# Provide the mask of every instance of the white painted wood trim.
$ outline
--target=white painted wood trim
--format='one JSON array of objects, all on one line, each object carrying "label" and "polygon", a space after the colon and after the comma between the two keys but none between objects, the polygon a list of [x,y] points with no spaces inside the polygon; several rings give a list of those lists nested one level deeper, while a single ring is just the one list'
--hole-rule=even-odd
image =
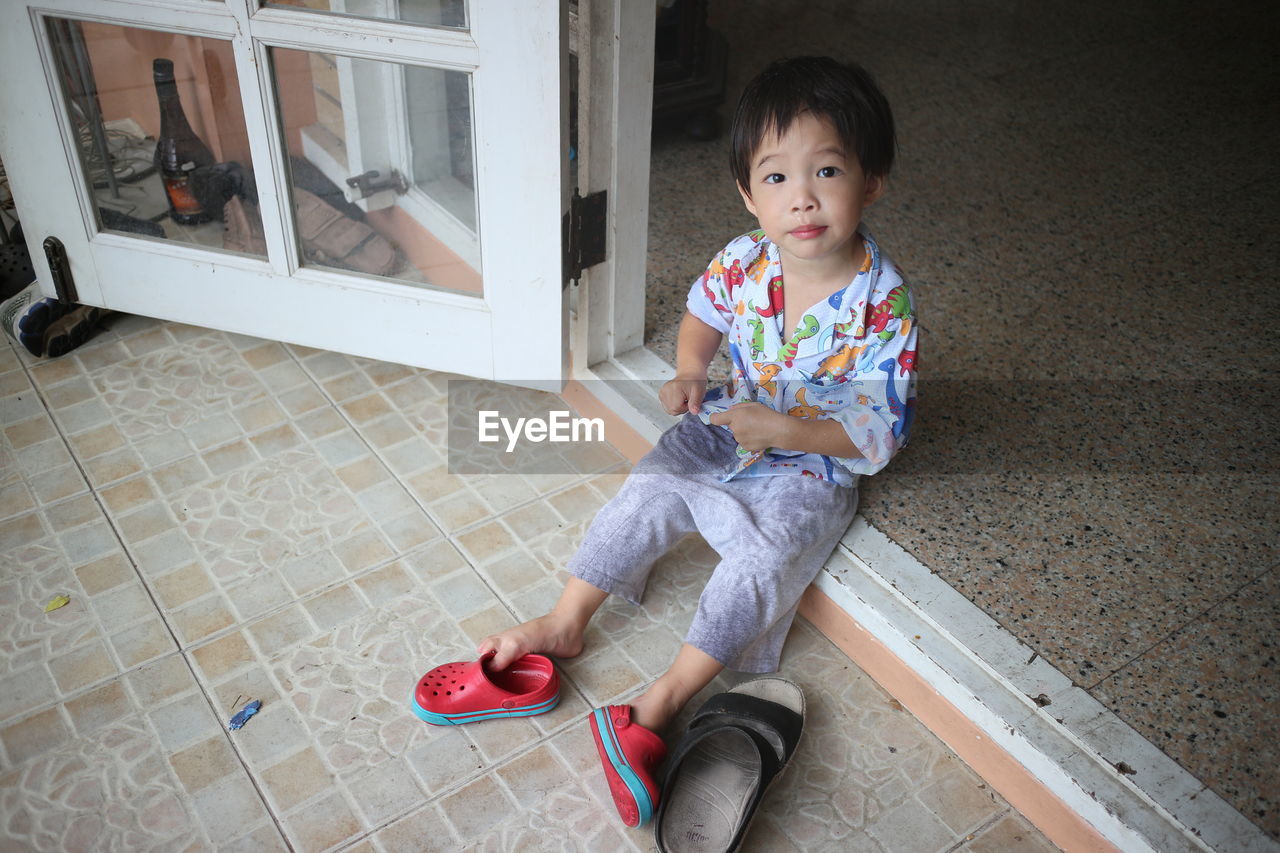
[{"label": "white painted wood trim", "polygon": [[[241,25],[233,44],[239,87],[259,202],[259,208],[269,260],[275,273],[280,276],[291,276],[301,268],[302,260],[292,225],[293,214],[290,203],[288,155],[278,100],[274,91],[270,49],[253,38],[248,25],[248,11],[241,8],[234,11]],[[264,170],[258,164],[268,165],[270,180],[265,180]]]},{"label": "white painted wood trim", "polygon": [[270,45],[305,50],[329,52],[350,56],[471,71],[480,63],[481,52],[478,42],[470,33],[395,22],[347,18],[295,8],[261,8],[251,18],[253,36]]},{"label": "white painted wood trim", "polygon": [[647,442],[654,444],[665,430],[675,419],[663,412],[655,394],[649,392],[620,368],[616,360],[609,360],[598,363],[587,369],[575,369],[573,378],[580,381],[588,391],[610,410],[617,414]]},{"label": "white painted wood trim", "polygon": [[[195,3],[182,0],[45,0],[31,4],[33,13],[118,25],[123,20],[146,20],[140,27],[189,35],[228,39],[235,35],[234,1],[226,6],[219,3]],[[5,0],[4,5],[18,7],[16,0]]]},{"label": "white painted wood trim", "polygon": [[[482,48],[481,60],[472,77],[473,143],[475,147],[479,234],[486,303],[495,306],[520,306],[520,310],[492,311],[491,357],[496,380],[519,383],[565,381],[568,371],[568,297],[562,283],[561,223],[569,202],[567,127],[568,111],[567,0],[524,0],[514,4],[471,4],[471,29]],[[519,82],[527,97],[514,99],[508,94]],[[555,229],[556,239],[544,239],[550,227]],[[476,106],[503,104],[501,111]]]},{"label": "white painted wood trim", "polygon": [[[308,268],[289,278],[276,277],[264,263],[237,257],[231,270],[221,257],[215,265],[206,256],[182,264],[184,275],[174,278],[174,257],[137,250],[136,243],[122,237],[95,246],[95,252],[105,266],[129,264],[137,275],[128,283],[104,280],[104,301],[119,310],[324,349],[346,350],[332,342],[345,340],[352,323],[350,293],[356,283],[368,287],[363,296],[370,315],[379,317],[379,335],[362,341],[359,356],[456,373],[456,352],[470,353],[469,375],[488,376],[494,372],[486,351],[475,347],[475,340],[483,340],[491,325],[491,314],[479,299],[395,285],[391,282]],[[306,310],[265,312],[261,307],[261,294],[269,287],[278,302],[306,306]],[[223,298],[213,307],[192,296],[216,287]],[[446,321],[436,318],[441,299],[451,302]],[[423,307],[431,307],[424,320]]]},{"label": "white painted wood trim", "polygon": [[[617,3],[613,0],[579,0],[577,7],[577,73],[579,77],[579,95],[577,101],[577,177],[582,195],[612,188],[613,154],[616,131],[613,122],[613,91],[617,86]],[[571,347],[575,364],[589,365],[609,358],[608,345],[612,338],[608,315],[613,296],[613,255],[608,255],[604,262],[585,271],[573,289],[573,309],[575,313]]]},{"label": "white painted wood trim", "polygon": [[577,310],[583,321],[574,344],[576,361],[592,365],[639,346],[643,341],[648,225],[648,206],[655,19],[655,5],[617,0],[584,0],[579,6],[581,99],[580,132],[583,196],[600,189],[609,192],[606,261],[584,272]]},{"label": "white painted wood trim", "polygon": [[609,243],[614,266],[610,355],[623,353],[643,345],[648,229],[656,4],[618,1],[619,31],[613,120],[617,142],[613,171],[613,185],[611,193]]}]

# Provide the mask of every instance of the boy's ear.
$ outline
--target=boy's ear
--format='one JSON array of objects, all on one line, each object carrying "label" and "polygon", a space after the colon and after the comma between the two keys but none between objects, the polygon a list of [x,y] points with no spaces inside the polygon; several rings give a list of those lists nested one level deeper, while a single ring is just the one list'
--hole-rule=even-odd
[{"label": "boy's ear", "polygon": [[868,206],[880,198],[884,193],[887,187],[887,177],[882,175],[869,175],[865,177],[864,192],[864,206]]},{"label": "boy's ear", "polygon": [[736,185],[747,209],[753,216],[757,216],[757,211],[751,196],[743,186],[741,183],[737,183]]}]

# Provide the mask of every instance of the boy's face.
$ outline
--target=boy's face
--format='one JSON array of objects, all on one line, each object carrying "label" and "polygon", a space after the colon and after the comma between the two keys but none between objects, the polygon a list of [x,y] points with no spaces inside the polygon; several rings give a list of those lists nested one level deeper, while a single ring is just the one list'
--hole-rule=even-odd
[{"label": "boy's face", "polygon": [[785,264],[810,265],[814,272],[842,273],[841,265],[861,263],[861,241],[854,238],[864,209],[882,194],[885,182],[878,175],[867,179],[855,155],[847,155],[832,124],[807,112],[800,115],[781,136],[767,137],[753,155],[749,187],[738,186],[747,208],[756,217],[770,240],[778,246]]}]

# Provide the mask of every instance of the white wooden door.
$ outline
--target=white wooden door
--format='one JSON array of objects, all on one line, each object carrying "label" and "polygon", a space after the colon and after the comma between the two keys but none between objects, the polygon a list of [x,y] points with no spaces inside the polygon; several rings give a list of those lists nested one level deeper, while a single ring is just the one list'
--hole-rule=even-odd
[{"label": "white wooden door", "polygon": [[[44,291],[53,296],[53,280],[40,248],[51,235],[64,245],[79,302],[471,376],[523,383],[562,381],[566,373],[567,304],[562,285],[562,218],[567,206],[567,0],[5,0],[0,12],[0,149]],[[213,153],[213,168],[187,162],[205,188],[202,221],[176,222],[152,159],[161,121],[152,62],[171,59],[187,123]]]}]

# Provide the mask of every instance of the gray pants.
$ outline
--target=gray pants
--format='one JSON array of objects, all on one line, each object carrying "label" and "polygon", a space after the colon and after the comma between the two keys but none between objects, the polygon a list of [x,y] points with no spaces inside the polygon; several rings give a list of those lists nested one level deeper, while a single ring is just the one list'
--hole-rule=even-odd
[{"label": "gray pants", "polygon": [[598,588],[639,605],[653,563],[687,533],[698,532],[721,558],[702,592],[686,641],[730,668],[746,672],[769,672],[777,669],[781,650],[800,598],[851,523],[857,508],[857,490],[798,475],[744,478],[725,483],[719,480],[734,460],[735,442],[726,429],[705,425],[688,414],[636,466],[616,496],[597,514],[580,548],[566,567],[572,574]]}]

